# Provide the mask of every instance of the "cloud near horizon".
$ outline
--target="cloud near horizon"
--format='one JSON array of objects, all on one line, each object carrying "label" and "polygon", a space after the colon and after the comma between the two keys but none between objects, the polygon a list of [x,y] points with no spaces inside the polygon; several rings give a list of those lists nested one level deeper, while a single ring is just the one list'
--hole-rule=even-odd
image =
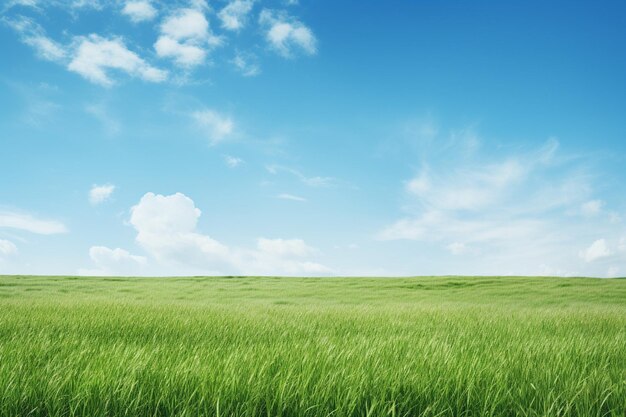
[{"label": "cloud near horizon", "polygon": [[79,273],[91,275],[113,274],[131,270],[138,274],[160,271],[156,274],[168,274],[162,271],[176,271],[193,274],[230,274],[234,273],[251,275],[270,274],[286,274],[290,275],[319,274],[324,275],[332,273],[331,269],[310,259],[318,254],[318,250],[305,243],[302,239],[258,238],[256,248],[243,248],[231,247],[197,230],[197,223],[202,213],[190,198],[180,192],[170,195],[155,194],[150,192],[144,195],[138,203],[131,208],[129,224],[137,231],[135,241],[150,257],[134,255],[123,249],[111,249],[101,246],[93,246],[90,251],[90,256],[97,269],[81,269]]},{"label": "cloud near horizon", "polygon": [[[558,140],[551,138],[539,147],[491,158],[478,157],[467,151],[450,158],[453,164],[423,165],[417,174],[404,183],[405,215],[380,230],[376,237],[382,241],[407,240],[441,247],[457,258],[480,262],[489,269],[502,270],[510,269],[519,274],[540,274],[546,270],[559,270],[561,275],[607,275],[610,266],[596,263],[601,260],[609,261],[615,252],[609,249],[605,238],[595,240],[591,246],[587,247],[590,236],[588,222],[597,222],[596,233],[616,237],[608,215],[601,216],[604,202],[594,198],[594,188],[589,175],[572,159],[560,154]],[[571,258],[581,258],[584,263],[572,264]],[[467,149],[457,143],[456,150]]]}]

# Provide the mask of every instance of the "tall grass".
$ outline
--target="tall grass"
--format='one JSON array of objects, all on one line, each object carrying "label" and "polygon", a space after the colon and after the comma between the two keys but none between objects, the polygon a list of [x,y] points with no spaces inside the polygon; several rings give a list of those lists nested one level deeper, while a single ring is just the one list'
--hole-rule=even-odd
[{"label": "tall grass", "polygon": [[0,277],[0,416],[626,416],[626,280],[523,278],[419,278],[405,279],[143,278]]}]

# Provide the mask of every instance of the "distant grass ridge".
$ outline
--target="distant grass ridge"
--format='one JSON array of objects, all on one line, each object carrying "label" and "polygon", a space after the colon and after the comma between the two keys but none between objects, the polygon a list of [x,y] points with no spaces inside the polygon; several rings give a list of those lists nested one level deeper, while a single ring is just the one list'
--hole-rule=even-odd
[{"label": "distant grass ridge", "polygon": [[626,416],[626,280],[504,277],[332,278],[214,277],[172,278],[103,278],[0,276],[0,416],[450,416]]}]

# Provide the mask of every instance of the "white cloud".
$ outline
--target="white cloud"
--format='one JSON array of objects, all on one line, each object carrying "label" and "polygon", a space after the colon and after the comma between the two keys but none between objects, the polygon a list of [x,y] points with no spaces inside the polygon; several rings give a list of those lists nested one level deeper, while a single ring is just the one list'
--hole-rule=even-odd
[{"label": "white cloud", "polygon": [[254,55],[237,52],[235,56],[231,61],[236,70],[244,76],[247,77],[252,77],[257,75],[260,73],[260,69],[259,65],[255,62],[256,58]]},{"label": "white cloud", "polygon": [[409,193],[418,198],[419,203],[426,207],[449,210],[479,210],[491,205],[506,196],[507,191],[511,185],[522,180],[526,174],[526,167],[519,161],[512,158],[503,162],[467,169],[460,169],[454,173],[435,178],[425,171],[408,182],[406,188]]},{"label": "white cloud", "polygon": [[102,5],[100,1],[98,0],[74,0],[70,3],[70,7],[75,9],[86,8],[92,8],[98,10],[102,9]]},{"label": "white cloud", "polygon": [[50,61],[61,62],[66,58],[67,52],[63,46],[46,36],[43,28],[32,20],[23,16],[15,19],[4,19],[5,23],[20,35],[22,42],[32,47],[40,58]]},{"label": "white cloud", "polygon": [[235,168],[239,166],[244,163],[243,159],[236,157],[228,155],[224,155],[224,160],[229,167],[231,168]]},{"label": "white cloud", "polygon": [[0,239],[0,260],[4,259],[2,258],[7,258],[14,255],[18,252],[17,248],[11,241]]},{"label": "white cloud", "polygon": [[132,51],[128,50],[121,38],[108,39],[93,34],[86,37],[78,37],[75,42],[77,46],[72,59],[68,66],[69,70],[77,73],[92,82],[105,86],[111,86],[114,82],[110,77],[109,70],[118,70],[150,82],[161,82],[167,79],[167,72],[150,65]]},{"label": "white cloud", "polygon": [[468,249],[466,245],[463,243],[458,242],[454,242],[445,247],[454,255],[460,255],[466,253]]},{"label": "white cloud", "polygon": [[186,9],[179,9],[165,19],[161,26],[161,33],[165,36],[178,40],[191,39],[201,41],[206,40],[209,36],[209,23],[202,12],[195,9],[188,8]]},{"label": "white cloud", "polygon": [[173,59],[176,64],[182,67],[189,68],[199,65],[204,62],[209,49],[218,46],[222,42],[220,38],[212,34],[209,27],[209,23],[201,10],[192,8],[186,8],[177,10],[163,21],[160,28],[161,33],[158,39],[154,45],[156,51],[159,56]]},{"label": "white cloud", "polygon": [[331,177],[314,176],[310,177],[305,175],[299,171],[295,169],[279,165],[269,165],[265,168],[270,174],[275,175],[281,172],[285,172],[294,176],[301,182],[311,187],[330,187],[336,185],[337,181],[335,178]]},{"label": "white cloud", "polygon": [[133,255],[124,249],[118,248],[113,249],[103,246],[92,246],[89,251],[90,258],[98,268],[95,271],[91,270],[89,275],[119,275],[123,274],[130,275],[140,273],[143,268],[147,265],[147,259],[142,256]]},{"label": "white cloud", "polygon": [[298,196],[286,193],[282,193],[277,196],[278,199],[290,200],[295,201],[301,202],[305,202],[307,201],[305,198]]},{"label": "white cloud", "polygon": [[257,247],[256,251],[250,251],[247,255],[250,259],[246,260],[244,264],[240,266],[241,270],[245,273],[254,274],[276,274],[280,273],[289,275],[318,274],[326,275],[334,272],[329,268],[319,263],[308,261],[304,259],[318,253],[317,249],[309,246],[302,239],[275,239],[259,238],[257,241]]},{"label": "white cloud", "polygon": [[51,39],[43,35],[35,35],[24,38],[24,42],[32,47],[36,50],[38,55],[44,59],[51,61],[61,61],[65,58],[67,54],[65,50],[62,46]]},{"label": "white cloud", "polygon": [[232,118],[219,113],[213,110],[207,109],[199,111],[195,111],[191,115],[198,127],[206,134],[209,139],[211,144],[216,144],[230,137],[234,134],[235,124]]},{"label": "white cloud", "polygon": [[223,28],[228,30],[237,31],[241,29],[245,25],[247,16],[253,8],[254,1],[250,0],[231,0],[218,14],[218,16],[221,21]]},{"label": "white cloud", "polygon": [[196,232],[197,221],[201,214],[200,210],[196,208],[193,201],[182,193],[178,193],[167,196],[148,193],[142,197],[139,203],[131,208],[131,214],[130,223],[138,233],[136,239],[139,245],[159,261],[164,262],[199,264],[213,263],[219,265],[230,262],[231,254],[229,248],[208,236]]},{"label": "white cloud", "polygon": [[48,235],[65,233],[68,231],[66,227],[63,223],[56,221],[39,219],[27,214],[11,212],[0,212],[0,228],[9,228],[27,231],[32,233],[39,234]]},{"label": "white cloud", "polygon": [[[421,262],[434,273],[501,274],[505,273],[533,275],[541,271],[542,265],[563,274],[601,276],[606,274],[607,266],[603,263],[593,263],[591,259],[601,259],[613,249],[607,243],[619,240],[618,232],[606,216],[597,216],[584,223],[569,214],[582,213],[581,208],[587,203],[589,215],[605,207],[590,198],[594,191],[586,165],[559,150],[558,142],[552,139],[536,148],[515,148],[482,142],[481,147],[485,152],[468,152],[462,147],[442,145],[446,138],[438,136],[431,147],[420,148],[420,156],[429,162],[418,173],[403,184],[402,214],[379,232],[377,237],[382,240],[410,240],[415,242],[405,245],[415,249]],[[605,236],[605,240],[582,252],[580,257],[571,258],[598,235]],[[472,256],[448,258],[447,263],[441,264],[442,248],[454,254],[471,254]]]},{"label": "white cloud", "polygon": [[91,204],[96,205],[104,202],[109,200],[116,187],[112,184],[96,185],[94,184],[89,192],[89,200]]},{"label": "white cloud", "polygon": [[458,164],[452,168],[440,165],[435,173],[426,167],[421,173],[405,183],[405,190],[415,213],[397,221],[383,230],[378,236],[384,240],[406,239],[430,241],[441,240],[470,242],[523,241],[545,235],[548,225],[543,214],[555,209],[565,209],[575,203],[579,204],[588,194],[588,188],[583,175],[582,179],[570,174],[538,181],[538,175],[543,174],[556,147],[552,139],[537,151],[506,158],[499,162],[485,162]]},{"label": "white cloud", "polygon": [[609,248],[605,239],[598,239],[591,244],[588,248],[583,251],[579,253],[580,257],[586,262],[592,262],[604,258],[611,256],[613,253]]},{"label": "white cloud", "polygon": [[168,57],[174,59],[176,64],[183,67],[192,67],[201,64],[205,60],[207,53],[202,47],[187,43],[182,43],[169,37],[161,36],[154,45],[158,55],[162,57]]},{"label": "white cloud", "polygon": [[309,55],[314,55],[317,51],[317,40],[311,30],[301,22],[285,13],[265,9],[260,13],[259,22],[264,28],[266,32],[266,38],[271,48],[275,50],[284,57],[290,57],[294,54],[294,50],[299,50]]},{"label": "white cloud", "polygon": [[137,230],[136,242],[161,264],[187,271],[222,273],[229,271],[256,274],[261,273],[278,274],[329,273],[329,268],[306,259],[318,252],[300,239],[273,239],[259,238],[255,249],[244,249],[232,248],[198,231],[197,224],[201,212],[190,198],[180,193],[167,196],[148,193],[142,197],[139,203],[131,208],[130,224]]},{"label": "white cloud", "polygon": [[408,217],[397,221],[385,229],[378,235],[381,240],[397,240],[401,239],[430,241],[447,240],[462,238],[467,242],[481,243],[527,239],[540,235],[545,226],[541,220],[536,219],[514,218],[503,217],[499,218],[484,217],[470,218],[458,218],[453,214],[440,211],[428,211],[416,217]]},{"label": "white cloud", "polygon": [[603,205],[604,205],[603,201],[599,200],[591,200],[586,202],[581,205],[581,213],[585,216],[590,217],[598,215],[602,210]]},{"label": "white cloud", "polygon": [[39,1],[40,0],[8,0],[5,4],[4,11],[8,10],[13,7],[19,6],[37,8]]},{"label": "white cloud", "polygon": [[314,254],[317,250],[307,245],[302,239],[275,239],[259,238],[257,241],[257,247],[260,252],[268,255],[280,257],[305,257]]},{"label": "white cloud", "polygon": [[157,11],[152,5],[150,1],[142,0],[137,1],[128,1],[126,2],[122,11],[123,14],[128,16],[132,21],[136,23],[144,21],[148,21],[153,19],[157,16]]},{"label": "white cloud", "polygon": [[[212,51],[216,48],[226,44],[235,45],[230,54],[224,56],[236,71],[248,78],[260,74],[260,66],[254,53],[239,53],[236,43],[246,40],[240,36],[229,39],[229,35],[247,28],[257,0],[226,0],[220,5],[210,5],[204,0],[188,0],[185,8],[178,4],[169,4],[152,0],[122,0],[115,2],[104,2],[100,0],[55,0],[49,1],[27,0],[10,0],[3,8],[5,12],[16,6],[26,6],[34,9],[36,18],[1,16],[0,21],[14,29],[24,43],[30,45],[40,58],[61,64],[68,70],[79,74],[91,82],[105,86],[112,86],[116,83],[115,71],[149,82],[162,82],[168,79],[177,84],[188,83],[193,68],[208,62]],[[152,46],[156,55],[173,63],[177,68],[169,71],[154,65],[135,45],[141,43],[139,39],[105,34],[78,34],[70,29],[62,31],[57,40],[47,36],[44,28],[35,20],[48,23],[42,16],[61,13],[66,17],[77,21],[87,8],[99,11],[112,8],[134,23],[152,21],[161,15]],[[314,55],[317,51],[317,40],[312,30],[295,17],[286,12],[264,9],[259,14],[260,35],[266,40],[270,48],[286,58],[301,54]],[[218,23],[224,31],[220,36],[213,31]],[[71,21],[66,24],[62,27],[71,28]]]}]

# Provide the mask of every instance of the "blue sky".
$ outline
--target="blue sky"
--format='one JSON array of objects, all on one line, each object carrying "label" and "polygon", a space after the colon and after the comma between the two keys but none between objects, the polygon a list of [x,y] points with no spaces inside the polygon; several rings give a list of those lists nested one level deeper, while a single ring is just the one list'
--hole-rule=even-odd
[{"label": "blue sky", "polygon": [[235,0],[189,1],[8,0],[1,3],[0,40],[4,59],[0,60],[0,273],[114,275],[248,274],[313,275],[371,275],[496,274],[626,276],[626,50],[626,6],[621,2],[493,2],[487,1],[339,2]]}]

